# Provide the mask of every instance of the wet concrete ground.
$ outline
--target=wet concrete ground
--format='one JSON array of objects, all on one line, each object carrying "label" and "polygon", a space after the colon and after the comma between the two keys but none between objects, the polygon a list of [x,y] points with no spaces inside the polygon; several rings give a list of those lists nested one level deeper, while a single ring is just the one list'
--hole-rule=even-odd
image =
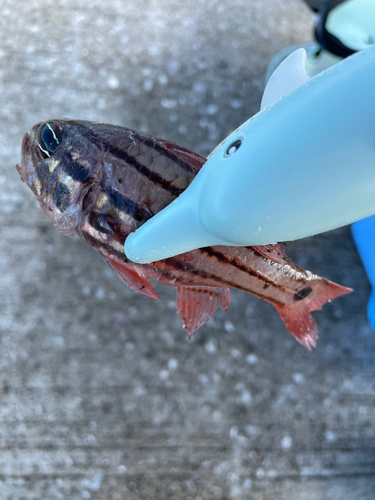
[{"label": "wet concrete ground", "polygon": [[227,314],[220,312],[188,342],[175,311],[174,290],[155,285],[162,299],[158,302],[127,289],[89,246],[76,237],[67,239],[55,230],[15,170],[23,134],[35,123],[53,117],[70,117],[115,123],[163,137],[207,155],[223,137],[258,110],[267,63],[279,49],[311,40],[312,15],[301,0],[281,0],[181,2],[177,0],[106,2],[4,0],[0,1],[0,277],[0,500],[152,499],[372,500],[375,492],[375,338],[366,321],[366,305],[371,290],[347,228],[287,245],[289,253],[299,265],[355,290],[352,294],[337,300],[315,314],[321,336],[317,349],[310,354],[294,341],[271,306],[245,293],[234,291]]}]

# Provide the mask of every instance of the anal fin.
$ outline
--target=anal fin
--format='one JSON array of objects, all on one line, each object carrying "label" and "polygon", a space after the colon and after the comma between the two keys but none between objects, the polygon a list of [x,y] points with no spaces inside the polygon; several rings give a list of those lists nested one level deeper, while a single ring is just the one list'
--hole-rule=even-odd
[{"label": "anal fin", "polygon": [[213,315],[219,305],[226,312],[230,302],[230,292],[229,288],[199,287],[177,287],[177,313],[181,313],[183,324],[189,339],[197,329],[208,321]]},{"label": "anal fin", "polygon": [[134,289],[143,294],[153,298],[160,299],[154,290],[152,286],[146,278],[139,275],[133,268],[132,264],[122,263],[115,260],[102,255],[104,260],[118,276],[129,288]]}]

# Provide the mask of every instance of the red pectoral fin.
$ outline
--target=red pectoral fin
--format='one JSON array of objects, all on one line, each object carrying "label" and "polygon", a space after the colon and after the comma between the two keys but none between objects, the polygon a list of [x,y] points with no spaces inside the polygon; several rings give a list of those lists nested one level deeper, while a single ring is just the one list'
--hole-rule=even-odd
[{"label": "red pectoral fin", "polygon": [[189,339],[197,329],[208,321],[213,315],[219,305],[225,312],[228,307],[230,302],[230,292],[229,288],[197,287],[177,287],[177,313],[181,313],[183,324]]},{"label": "red pectoral fin", "polygon": [[131,264],[121,263],[115,260],[109,258],[102,255],[103,259],[129,288],[134,289],[143,294],[153,298],[160,299],[149,282],[145,277],[141,277],[133,268]]},{"label": "red pectoral fin", "polygon": [[157,140],[163,144],[172,151],[183,160],[187,162],[198,172],[205,162],[207,161],[205,157],[188,149],[169,141],[162,139]]}]

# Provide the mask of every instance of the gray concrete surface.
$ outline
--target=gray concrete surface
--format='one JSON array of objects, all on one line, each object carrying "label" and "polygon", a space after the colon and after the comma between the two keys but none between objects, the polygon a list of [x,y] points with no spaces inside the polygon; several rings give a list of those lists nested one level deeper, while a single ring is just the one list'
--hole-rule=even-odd
[{"label": "gray concrete surface", "polygon": [[353,294],[333,302],[315,315],[322,333],[318,348],[310,355],[292,339],[271,306],[236,290],[227,314],[219,313],[188,342],[175,311],[173,289],[157,286],[160,302],[129,291],[90,248],[77,238],[70,239],[57,233],[15,171],[23,133],[36,122],[53,117],[71,117],[116,123],[165,137],[206,155],[224,136],[258,109],[267,62],[280,48],[310,40],[312,16],[304,2],[296,0],[250,0],[216,1],[143,0],[78,2],[74,0],[0,0],[0,276],[0,500],[133,500],[137,499],[366,500],[375,499],[375,338],[366,321],[366,303],[371,290],[347,228],[289,245],[289,254],[302,266],[356,290]]}]

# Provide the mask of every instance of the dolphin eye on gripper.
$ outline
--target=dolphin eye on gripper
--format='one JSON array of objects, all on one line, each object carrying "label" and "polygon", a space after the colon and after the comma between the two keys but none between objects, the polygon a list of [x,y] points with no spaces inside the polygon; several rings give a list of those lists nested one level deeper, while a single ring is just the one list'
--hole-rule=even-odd
[{"label": "dolphin eye on gripper", "polygon": [[302,48],[289,55],[276,69],[269,80],[262,99],[261,110],[218,145],[191,184],[175,201],[153,217],[126,240],[125,250],[127,257],[138,263],[147,263],[166,258],[201,247],[215,245],[246,246],[262,245],[299,239],[346,225],[375,213],[375,130],[373,118],[375,114],[375,44],[349,57],[311,78],[306,73],[306,52]]}]

